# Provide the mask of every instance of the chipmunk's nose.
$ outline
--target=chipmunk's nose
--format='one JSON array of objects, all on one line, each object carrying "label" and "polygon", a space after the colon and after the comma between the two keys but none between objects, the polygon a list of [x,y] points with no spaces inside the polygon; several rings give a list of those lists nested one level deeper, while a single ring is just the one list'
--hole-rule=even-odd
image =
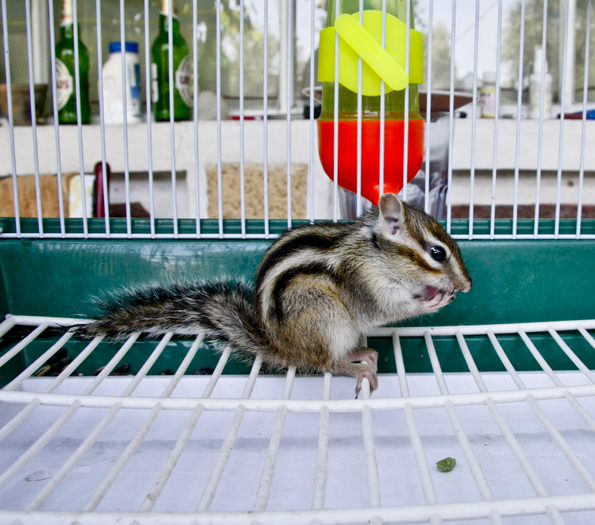
[{"label": "chipmunk's nose", "polygon": [[453,282],[455,289],[455,291],[459,292],[466,293],[470,291],[472,287],[472,279],[469,277],[457,276],[453,278]]},{"label": "chipmunk's nose", "polygon": [[469,279],[465,279],[464,284],[460,289],[461,292],[466,293],[470,291],[472,287],[472,281],[470,277]]}]

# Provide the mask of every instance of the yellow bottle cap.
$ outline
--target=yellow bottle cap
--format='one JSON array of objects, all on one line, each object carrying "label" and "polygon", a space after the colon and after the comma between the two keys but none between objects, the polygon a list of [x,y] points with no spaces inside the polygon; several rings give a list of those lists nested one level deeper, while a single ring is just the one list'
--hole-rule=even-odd
[{"label": "yellow bottle cap", "polygon": [[362,94],[366,96],[380,96],[382,79],[385,83],[385,92],[404,90],[408,83],[419,84],[423,82],[423,38],[421,32],[410,29],[410,73],[406,74],[406,24],[393,15],[386,13],[386,50],[382,46],[382,11],[366,10],[363,14],[363,25],[359,25],[359,13],[340,15],[335,22],[335,26],[323,29],[320,34],[318,78],[319,82],[335,82],[335,30],[339,35],[339,82],[353,92],[358,92],[358,57],[362,57]]}]

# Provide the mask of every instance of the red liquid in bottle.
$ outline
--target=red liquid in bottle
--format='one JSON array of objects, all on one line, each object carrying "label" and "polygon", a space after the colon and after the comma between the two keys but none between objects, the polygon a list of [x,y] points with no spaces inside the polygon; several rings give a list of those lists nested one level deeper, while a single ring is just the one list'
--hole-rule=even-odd
[{"label": "red liquid in bottle", "polygon": [[[379,183],[380,163],[380,120],[362,120],[361,147],[361,195],[374,204],[378,204],[380,193]],[[397,193],[403,188],[404,128],[404,120],[385,120],[384,149],[384,193]],[[339,120],[338,145],[338,185],[356,194],[358,165],[357,150],[357,120]],[[409,182],[418,172],[423,161],[425,120],[421,119],[409,120],[407,179]],[[334,181],[334,120],[318,120],[319,153],[322,165],[327,175]]]}]

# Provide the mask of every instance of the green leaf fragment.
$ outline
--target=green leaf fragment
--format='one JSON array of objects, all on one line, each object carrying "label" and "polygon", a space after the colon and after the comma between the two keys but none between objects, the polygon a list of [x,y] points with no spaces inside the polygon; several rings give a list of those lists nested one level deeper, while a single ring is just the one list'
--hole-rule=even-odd
[{"label": "green leaf fragment", "polygon": [[447,457],[447,458],[441,460],[436,463],[438,469],[442,472],[448,472],[452,471],[456,464],[456,460],[455,459],[451,457]]}]

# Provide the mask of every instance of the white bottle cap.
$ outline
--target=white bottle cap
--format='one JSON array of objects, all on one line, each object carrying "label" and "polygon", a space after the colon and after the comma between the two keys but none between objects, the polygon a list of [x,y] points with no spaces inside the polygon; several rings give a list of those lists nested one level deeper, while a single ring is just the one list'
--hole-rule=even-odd
[{"label": "white bottle cap", "polygon": [[483,84],[496,84],[497,74],[495,71],[485,71],[483,75]]}]

